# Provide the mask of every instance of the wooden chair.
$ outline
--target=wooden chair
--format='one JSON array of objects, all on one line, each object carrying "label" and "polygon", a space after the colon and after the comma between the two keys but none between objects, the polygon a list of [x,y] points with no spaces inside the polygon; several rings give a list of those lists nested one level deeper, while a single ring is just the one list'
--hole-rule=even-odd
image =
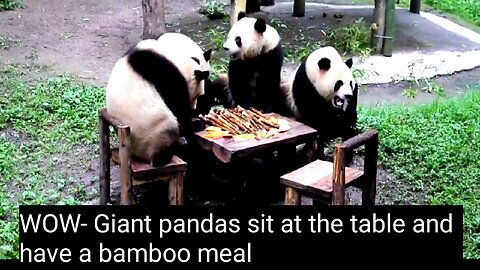
[{"label": "wooden chair", "polygon": [[[328,161],[316,160],[296,170],[282,176],[280,182],[286,186],[285,205],[301,205],[301,195],[306,196],[324,203],[336,205],[345,205],[345,189],[351,186],[362,188],[362,205],[375,205],[378,149],[378,132],[373,129],[356,136],[344,142],[335,145],[334,155],[334,159],[333,163]],[[365,146],[364,163],[363,170],[345,166],[345,157],[346,151],[351,151],[363,145]]]},{"label": "wooden chair", "polygon": [[[149,163],[133,158],[130,153],[130,127],[126,125],[122,125],[118,120],[109,115],[105,108],[99,109],[99,120],[100,124],[99,128],[100,136],[100,174],[99,178],[100,198],[99,205],[106,205],[110,200],[110,171],[111,161],[120,166],[120,187],[121,193],[120,204],[125,205],[129,205],[133,204],[133,191],[131,187],[155,181],[167,181],[169,185],[168,191],[169,201],[171,205],[184,205],[183,184],[184,176],[188,164],[175,155],[169,164],[161,167],[152,167]],[[119,148],[111,148],[109,128],[111,126],[116,130],[119,141]]]}]

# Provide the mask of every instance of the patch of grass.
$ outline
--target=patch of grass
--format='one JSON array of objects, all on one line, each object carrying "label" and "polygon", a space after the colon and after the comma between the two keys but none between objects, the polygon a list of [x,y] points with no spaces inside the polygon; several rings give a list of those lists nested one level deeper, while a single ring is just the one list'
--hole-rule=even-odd
[{"label": "patch of grass", "polygon": [[0,11],[5,10],[13,10],[18,8],[22,6],[22,2],[24,1],[18,0],[0,0]]},{"label": "patch of grass", "polygon": [[[18,204],[77,204],[95,195],[95,191],[87,190],[85,184],[78,180],[78,175],[66,170],[62,170],[63,154],[80,146],[97,145],[97,126],[98,108],[104,106],[104,92],[102,88],[86,85],[69,76],[61,76],[30,84],[20,79],[21,72],[17,71],[14,66],[6,66],[0,70],[0,140],[0,259],[18,258]],[[76,156],[74,166],[82,169],[83,161],[80,156]]]},{"label": "patch of grass", "polygon": [[210,19],[221,19],[226,18],[229,14],[225,11],[226,5],[227,7],[226,3],[220,1],[212,0],[208,0],[200,9],[200,13],[206,16]]},{"label": "patch of grass", "polygon": [[15,43],[18,43],[18,41],[16,41],[7,37],[0,36],[0,50],[7,50],[11,48]]},{"label": "patch of grass", "polygon": [[427,194],[429,203],[433,204],[464,205],[464,258],[480,258],[480,191],[480,113],[480,86],[460,98],[441,99],[429,104],[418,105],[413,107],[406,105],[395,105],[368,107],[359,107],[359,124],[361,128],[375,128],[379,130],[381,146],[379,158],[381,165],[390,172],[397,181],[404,181]]},{"label": "patch of grass", "polygon": [[474,0],[426,0],[425,3],[433,7],[446,12],[456,15],[465,20],[478,26],[480,26],[480,1]]}]

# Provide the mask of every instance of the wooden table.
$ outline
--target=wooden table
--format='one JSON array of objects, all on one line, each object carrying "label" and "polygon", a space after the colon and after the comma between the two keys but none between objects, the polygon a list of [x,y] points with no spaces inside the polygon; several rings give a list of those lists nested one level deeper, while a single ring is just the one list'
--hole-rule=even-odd
[{"label": "wooden table", "polygon": [[275,151],[290,146],[295,146],[300,144],[313,142],[316,138],[317,134],[316,130],[299,122],[289,118],[284,117],[274,113],[266,114],[269,118],[271,116],[286,120],[290,123],[291,129],[285,132],[279,133],[277,137],[259,140],[254,139],[238,142],[234,142],[232,138],[209,139],[204,137],[206,131],[197,132],[195,137],[200,145],[204,150],[212,151],[218,159],[224,163],[229,163],[239,158],[254,156],[261,151]]}]

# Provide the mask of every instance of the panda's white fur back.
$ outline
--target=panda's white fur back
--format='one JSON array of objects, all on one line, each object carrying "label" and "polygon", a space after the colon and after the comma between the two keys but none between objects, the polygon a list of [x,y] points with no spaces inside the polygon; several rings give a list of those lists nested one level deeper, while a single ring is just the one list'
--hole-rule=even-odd
[{"label": "panda's white fur back", "polygon": [[209,71],[210,69],[209,61],[206,61],[204,57],[204,50],[194,41],[189,37],[184,34],[180,33],[172,32],[162,34],[157,40],[160,42],[159,46],[162,47],[162,50],[169,51],[179,51],[184,52],[198,59],[200,63],[200,69],[203,71]]},{"label": "panda's white fur back", "polygon": [[292,112],[297,119],[301,118],[300,117],[293,97],[292,88],[295,78],[295,77],[300,66],[301,65],[298,65],[289,77],[287,81],[281,84],[281,90],[285,97],[285,101],[288,109]]},{"label": "panda's white fur back", "polygon": [[[306,66],[307,76],[316,89],[319,94],[327,100],[331,100],[335,94],[332,87],[335,85],[336,81],[340,79],[346,81],[354,81],[351,69],[346,65],[341,56],[335,48],[330,46],[326,46],[315,50],[306,58]],[[326,58],[330,59],[330,69],[327,71],[320,71],[318,65],[319,59]]]},{"label": "panda's white fur back", "polygon": [[178,50],[177,49],[173,50],[172,48],[175,44],[166,45],[166,42],[160,42],[157,40],[151,39],[146,40],[142,40],[137,44],[137,48],[141,50],[151,50],[162,55],[176,65],[187,82],[190,93],[190,103],[192,108],[195,109],[198,96],[203,95],[205,90],[204,87],[204,81],[198,82],[195,77],[194,72],[196,70],[202,70],[201,66],[194,60],[191,57],[186,51]]},{"label": "panda's white fur back", "polygon": [[[182,74],[188,79],[189,89],[194,90],[190,93],[192,108],[196,109],[196,101],[199,96],[205,94],[205,81],[198,82],[193,75],[195,69],[202,71],[210,71],[210,66],[209,61],[206,61],[204,57],[204,50],[195,42],[189,37],[181,33],[168,32],[161,35],[157,40],[156,48],[159,51],[165,52],[165,56],[166,56],[176,63],[180,63],[178,67],[183,67]],[[192,58],[183,60],[179,60],[185,57],[185,55],[197,58],[200,64],[182,64],[182,61],[194,61]],[[180,58],[172,59],[179,54]],[[193,66],[194,68],[189,68]]]}]

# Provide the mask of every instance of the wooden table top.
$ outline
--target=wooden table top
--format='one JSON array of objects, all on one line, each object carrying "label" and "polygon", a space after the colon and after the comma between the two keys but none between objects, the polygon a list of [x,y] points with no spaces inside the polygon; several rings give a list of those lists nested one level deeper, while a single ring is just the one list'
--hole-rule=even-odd
[{"label": "wooden table top", "polygon": [[231,138],[223,138],[217,139],[205,138],[206,131],[201,131],[194,134],[202,148],[206,150],[211,150],[219,160],[225,163],[231,162],[234,158],[250,156],[261,150],[272,149],[282,146],[292,144],[300,144],[311,140],[316,137],[317,131],[314,129],[304,124],[289,118],[284,117],[274,113],[264,114],[269,117],[272,116],[276,117],[280,119],[284,119],[288,121],[291,127],[292,128],[288,131],[280,133],[275,138],[271,138],[259,140],[253,139],[245,141],[236,142]]}]

